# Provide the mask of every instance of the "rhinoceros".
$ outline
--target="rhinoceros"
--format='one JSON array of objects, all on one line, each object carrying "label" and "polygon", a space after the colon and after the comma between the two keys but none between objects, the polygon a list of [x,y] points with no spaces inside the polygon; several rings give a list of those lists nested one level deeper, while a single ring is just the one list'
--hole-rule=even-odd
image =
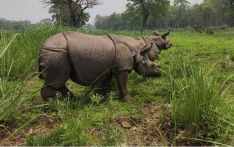
[{"label": "rhinoceros", "polygon": [[126,88],[127,84],[128,74],[133,70],[140,75],[150,77],[157,77],[161,75],[160,68],[158,64],[152,62],[160,52],[160,50],[169,48],[172,44],[166,37],[169,33],[162,35],[154,34],[157,36],[151,37],[146,37],[134,38],[123,36],[112,35],[108,34],[109,35],[96,36],[84,34],[77,32],[62,32],[64,33],[59,33],[51,37],[44,43],[39,55],[39,70],[40,74],[39,77],[45,81],[44,85],[41,90],[42,99],[46,101],[55,96],[57,91],[61,93],[63,97],[73,97],[72,92],[65,86],[66,82],[70,79],[74,82],[84,86],[92,86],[98,83],[104,94],[108,93],[111,85],[112,77],[115,76],[120,94],[124,101],[128,101],[131,97],[128,93]]}]

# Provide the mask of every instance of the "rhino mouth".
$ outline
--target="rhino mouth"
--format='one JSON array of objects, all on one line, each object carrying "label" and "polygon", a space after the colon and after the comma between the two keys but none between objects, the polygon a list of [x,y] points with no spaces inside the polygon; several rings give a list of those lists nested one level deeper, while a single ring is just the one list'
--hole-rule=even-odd
[{"label": "rhino mouth", "polygon": [[158,65],[158,67],[156,69],[144,68],[144,70],[139,69],[142,68],[136,65],[134,69],[137,74],[138,72],[138,74],[143,76],[144,77],[160,77],[161,76],[160,65]]},{"label": "rhino mouth", "polygon": [[173,46],[172,42],[171,44],[169,44],[167,49],[171,48]]},{"label": "rhino mouth", "polygon": [[150,78],[151,77],[160,77],[161,76],[161,72],[159,71],[152,73],[146,73],[142,76]]}]

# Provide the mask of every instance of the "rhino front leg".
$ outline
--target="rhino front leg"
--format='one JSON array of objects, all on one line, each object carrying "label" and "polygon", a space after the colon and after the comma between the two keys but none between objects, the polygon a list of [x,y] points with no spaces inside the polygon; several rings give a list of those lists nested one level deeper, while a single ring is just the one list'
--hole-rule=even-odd
[{"label": "rhino front leg", "polygon": [[112,79],[113,75],[111,74],[109,75],[102,81],[101,86],[101,93],[102,95],[106,95],[111,91],[111,87]]},{"label": "rhino front leg", "polygon": [[43,101],[47,101],[51,98],[53,98],[56,94],[57,90],[45,84],[42,88],[41,91],[41,96],[43,100]]},{"label": "rhino front leg", "polygon": [[128,72],[129,71],[121,71],[117,73],[116,72],[116,76],[118,87],[120,93],[121,99],[122,97],[124,101],[128,101],[132,98],[131,97],[128,93],[127,88]]},{"label": "rhino front leg", "polygon": [[62,87],[57,90],[62,94],[63,97],[72,98],[74,97],[73,93],[64,85]]}]

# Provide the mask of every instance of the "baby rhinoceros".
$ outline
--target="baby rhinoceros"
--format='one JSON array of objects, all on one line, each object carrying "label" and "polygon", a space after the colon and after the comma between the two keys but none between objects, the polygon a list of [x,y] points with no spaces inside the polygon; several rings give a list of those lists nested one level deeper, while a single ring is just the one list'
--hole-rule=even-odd
[{"label": "baby rhinoceros", "polygon": [[40,78],[44,80],[45,84],[41,90],[41,96],[45,101],[55,96],[57,91],[61,93],[65,97],[73,97],[73,95],[65,85],[70,78],[74,82],[84,86],[91,86],[98,84],[102,90],[103,94],[106,94],[110,89],[111,82],[113,76],[116,78],[120,95],[124,101],[128,101],[131,97],[128,93],[126,88],[128,75],[133,69],[140,75],[151,77],[156,77],[160,76],[160,69],[158,64],[156,64],[149,60],[147,53],[153,50],[155,43],[143,37],[136,39],[136,43],[133,45],[129,45],[120,37],[122,36],[110,35],[96,36],[83,34],[76,32],[63,32],[55,35],[49,38],[44,44],[40,52],[39,61],[39,66]]}]

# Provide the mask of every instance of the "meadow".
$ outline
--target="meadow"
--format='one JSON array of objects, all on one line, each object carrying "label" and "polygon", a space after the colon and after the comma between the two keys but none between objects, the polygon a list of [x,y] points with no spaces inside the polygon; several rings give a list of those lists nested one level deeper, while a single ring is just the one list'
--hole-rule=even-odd
[{"label": "meadow", "polygon": [[[67,28],[60,26],[51,25],[34,28],[19,32],[0,30],[0,145],[47,145],[65,146],[76,145],[219,145],[226,146],[234,144],[234,39],[234,28],[229,28],[222,30],[214,30],[214,34],[210,34],[193,32],[191,29],[180,30],[172,30],[170,37],[173,43],[173,47],[161,53],[160,57],[156,62],[161,64],[163,75],[158,78],[144,78],[132,72],[128,81],[128,89],[133,98],[130,102],[126,103],[120,100],[116,87],[114,86],[112,92],[106,97],[97,94],[89,87],[85,87],[69,82],[68,87],[75,93],[75,100],[62,99],[59,94],[52,100],[48,102],[43,102],[39,93],[43,83],[38,77],[37,66],[37,61],[40,47],[45,40],[50,36],[59,32],[71,30],[91,34],[98,35],[110,33],[137,37],[141,33],[132,31],[115,31],[76,29]],[[144,35],[152,35],[152,30],[144,32]]]}]

